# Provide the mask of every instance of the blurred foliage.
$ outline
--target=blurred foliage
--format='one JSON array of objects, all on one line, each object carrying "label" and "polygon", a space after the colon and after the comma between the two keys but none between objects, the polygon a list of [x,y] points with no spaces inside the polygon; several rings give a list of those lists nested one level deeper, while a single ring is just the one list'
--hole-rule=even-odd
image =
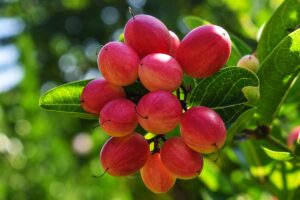
[{"label": "blurred foliage", "polygon": [[[117,178],[106,175],[101,178],[92,178],[103,172],[98,159],[100,149],[107,137],[97,125],[97,121],[88,121],[57,113],[45,112],[38,107],[38,99],[41,93],[55,86],[71,81],[92,78],[98,76],[96,54],[101,45],[111,40],[118,40],[126,21],[130,18],[127,7],[131,5],[136,13],[147,13],[159,18],[182,38],[188,30],[183,23],[183,16],[194,15],[223,27],[244,40],[255,50],[257,34],[260,28],[269,18],[283,0],[246,0],[242,1],[230,0],[180,0],[176,1],[142,0],[105,0],[101,1],[83,0],[5,0],[0,2],[0,19],[12,18],[20,20],[26,27],[20,34],[0,38],[0,48],[12,44],[16,46],[19,54],[18,62],[22,67],[25,76],[18,85],[0,94],[0,200],[11,199],[71,199],[119,199],[123,200],[138,199],[182,200],[191,199],[296,199],[300,196],[299,185],[300,175],[299,168],[291,167],[294,163],[273,161],[264,154],[260,146],[271,146],[262,141],[239,141],[234,143],[233,147],[223,149],[220,159],[215,163],[206,158],[203,174],[197,179],[186,181],[178,180],[174,188],[168,194],[156,195],[148,191],[143,184],[138,174],[124,178]],[[281,108],[279,118],[274,122],[273,131],[277,138],[284,141],[290,129],[300,123],[299,91],[295,89],[294,93],[290,93],[285,104]],[[294,88],[299,88],[300,81],[296,81]],[[0,21],[2,31],[7,28]]]}]

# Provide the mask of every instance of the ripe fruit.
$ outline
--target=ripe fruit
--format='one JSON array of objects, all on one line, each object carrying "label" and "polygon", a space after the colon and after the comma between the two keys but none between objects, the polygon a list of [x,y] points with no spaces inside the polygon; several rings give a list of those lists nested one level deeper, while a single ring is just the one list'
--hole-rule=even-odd
[{"label": "ripe fruit", "polygon": [[110,101],[114,99],[120,98],[124,98],[126,95],[123,89],[123,88],[111,84],[104,79],[103,78],[99,78],[89,82],[85,87],[81,95],[81,105],[83,109],[87,112],[94,114],[99,115],[100,111],[105,104]]},{"label": "ripe fruit", "polygon": [[300,134],[300,126],[296,126],[298,127],[293,128],[288,136],[287,140],[287,144],[290,149],[294,150],[295,146],[295,142],[296,142]]},{"label": "ripe fruit", "polygon": [[229,57],[231,50],[231,42],[228,33],[221,27],[214,25],[204,25],[194,29],[184,37],[179,46],[177,50],[176,57],[177,60],[180,64],[184,72],[189,75],[196,78],[200,78],[207,77],[217,72],[225,64]]},{"label": "ripe fruit", "polygon": [[180,44],[180,40],[176,34],[174,32],[170,31],[169,32],[171,40],[170,47],[169,55],[172,55],[170,56],[174,57],[176,56],[176,52]]},{"label": "ripe fruit", "polygon": [[168,55],[159,53],[156,53],[145,56],[141,61],[138,72],[139,78],[142,83],[147,89],[151,91],[164,90],[169,91],[173,91],[180,87],[182,80],[183,73],[181,68],[179,64],[175,59]]},{"label": "ripe fruit", "polygon": [[256,73],[258,71],[259,67],[259,60],[253,55],[246,55],[244,56],[238,61],[237,66],[245,68],[250,70]]},{"label": "ripe fruit", "polygon": [[124,35],[125,43],[135,49],[138,53],[141,58],[149,54],[154,53],[168,53],[170,49],[170,35],[166,26],[158,19],[152,16],[148,15],[140,14],[141,15],[136,15],[129,20],[126,25],[124,29]]},{"label": "ripe fruit", "polygon": [[172,93],[165,91],[158,91],[154,92],[151,92],[142,97],[139,102],[137,106],[137,118],[140,125],[146,130],[153,133],[158,134],[165,134],[173,129],[177,126],[180,121],[181,117],[182,109],[181,105],[179,101]]},{"label": "ripe fruit", "polygon": [[150,155],[150,152],[148,144],[144,137],[137,133],[132,134],[124,137],[111,137],[104,145],[100,153],[100,160],[105,171],[111,175],[116,176],[124,176],[129,175],[137,171],[144,166]]},{"label": "ripe fruit", "polygon": [[160,152],[161,152],[161,158],[162,162],[166,168],[176,176],[179,178],[184,179],[190,179],[194,178],[200,174],[202,170],[203,164],[203,159],[202,155],[189,148],[184,142],[181,137],[174,137],[169,139],[168,139],[163,145]]},{"label": "ripe fruit", "polygon": [[151,155],[146,163],[140,171],[142,179],[144,183],[148,189],[155,193],[164,193],[169,191],[173,186],[175,184],[176,178],[171,172],[169,172],[163,164],[161,160],[160,153],[153,153],[155,154]]},{"label": "ripe fruit", "polygon": [[217,151],[224,145],[226,137],[226,128],[222,119],[216,112],[211,109],[207,107],[201,106],[197,106],[199,107],[194,107],[188,110],[184,113],[180,123],[180,131],[184,141],[189,147],[198,152],[203,153],[211,153]]},{"label": "ripe fruit", "polygon": [[137,121],[135,109],[135,105],[132,101],[125,99],[117,99],[109,102],[103,107],[100,113],[99,123],[102,128],[108,135],[116,137],[120,137],[125,136],[130,134],[134,131],[137,126],[138,122]]},{"label": "ripe fruit", "polygon": [[120,42],[109,42],[101,48],[101,50],[98,56],[98,67],[101,72],[107,81],[115,85],[120,86],[124,86],[129,85],[136,81],[138,76],[138,67],[140,60],[135,50],[128,46]]}]

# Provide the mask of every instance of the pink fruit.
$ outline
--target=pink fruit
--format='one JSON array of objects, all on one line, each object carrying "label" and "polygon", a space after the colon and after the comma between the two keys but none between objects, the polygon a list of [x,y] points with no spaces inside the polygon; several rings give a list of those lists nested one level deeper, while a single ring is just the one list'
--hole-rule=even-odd
[{"label": "pink fruit", "polygon": [[196,78],[200,78],[207,77],[215,73],[223,67],[227,61],[229,57],[231,50],[231,42],[228,33],[222,28],[218,26],[214,25],[204,25],[194,29],[184,37],[179,46],[177,50],[176,57],[177,60],[180,64],[184,72],[189,75]]},{"label": "pink fruit", "polygon": [[164,165],[163,165],[161,160],[160,153],[153,153],[155,154],[151,155],[146,163],[140,171],[142,179],[144,183],[148,189],[155,193],[164,193],[169,191],[173,186],[175,184],[176,178],[172,173],[168,171]]},{"label": "pink fruit", "polygon": [[300,134],[300,126],[296,126],[298,127],[293,128],[288,136],[287,140],[287,144],[290,149],[294,150],[295,146],[295,142],[296,142]]},{"label": "pink fruit", "polygon": [[108,135],[116,137],[120,137],[125,136],[130,134],[134,131],[137,126],[138,122],[137,121],[135,109],[135,105],[132,101],[125,99],[117,99],[109,102],[103,107],[100,113],[99,123],[102,128]]},{"label": "pink fruit", "polygon": [[109,42],[101,48],[101,50],[98,56],[98,67],[101,72],[107,81],[115,85],[120,86],[124,86],[129,85],[133,83],[137,80],[138,74],[138,67],[140,60],[138,55],[135,50],[128,46],[120,42]]},{"label": "pink fruit", "polygon": [[165,91],[157,91],[155,92],[151,92],[142,97],[139,102],[137,106],[137,118],[140,125],[146,130],[153,133],[158,134],[165,134],[175,128],[179,124],[181,117],[182,109],[181,105],[179,101],[172,93]]},{"label": "pink fruit", "polygon": [[139,14],[141,15],[136,15],[129,20],[126,25],[124,31],[124,35],[125,43],[135,49],[138,53],[141,58],[149,54],[154,53],[168,53],[170,49],[170,35],[167,28],[161,21],[156,18],[149,15]]},{"label": "pink fruit", "polygon": [[113,137],[108,140],[104,145],[100,153],[100,160],[103,167],[108,174],[115,176],[124,176],[129,175],[134,173],[144,166],[150,155],[150,151],[149,149],[148,142],[140,134],[134,133],[124,137]]},{"label": "pink fruit", "polygon": [[244,56],[238,61],[237,66],[245,68],[250,70],[256,73],[258,71],[259,67],[259,60],[253,55],[246,55]]},{"label": "pink fruit", "polygon": [[145,56],[141,61],[139,68],[138,73],[140,80],[145,87],[146,88],[151,91],[164,90],[169,91],[173,91],[180,87],[182,80],[183,73],[181,68],[179,64],[175,59],[168,55],[159,53],[155,53]]},{"label": "pink fruit", "polygon": [[180,44],[180,40],[176,34],[174,32],[170,31],[169,32],[171,40],[170,47],[169,55],[173,57],[177,56],[176,55],[176,52]]},{"label": "pink fruit", "polygon": [[184,142],[181,137],[174,137],[172,138],[167,140],[163,145],[160,152],[161,152],[161,158],[162,162],[167,169],[172,173],[179,178],[184,179],[191,179],[196,177],[201,173],[203,166],[203,159],[202,155],[189,148]]},{"label": "pink fruit", "polygon": [[189,147],[198,152],[203,153],[210,153],[215,152],[222,148],[225,142],[226,138],[226,128],[222,119],[216,112],[211,109],[207,107],[201,106],[197,106],[199,107],[194,107],[188,110],[184,113],[180,123],[180,131],[184,141]]},{"label": "pink fruit", "polygon": [[104,79],[103,78],[99,78],[89,82],[85,87],[81,95],[81,105],[83,109],[87,112],[94,114],[99,115],[100,111],[105,104],[114,99],[120,98],[124,98],[126,96],[125,92],[122,87],[116,86],[111,84]]}]

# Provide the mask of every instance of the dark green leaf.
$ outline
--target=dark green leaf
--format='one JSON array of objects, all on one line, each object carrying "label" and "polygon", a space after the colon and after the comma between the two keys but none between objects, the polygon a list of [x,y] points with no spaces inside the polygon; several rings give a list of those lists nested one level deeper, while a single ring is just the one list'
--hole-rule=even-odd
[{"label": "dark green leaf", "polygon": [[210,77],[202,79],[199,79],[198,84],[193,90],[189,100],[190,105],[194,106],[198,105],[207,106],[217,111],[221,116],[225,122],[228,128],[231,123],[235,121],[240,114],[251,108],[251,106],[247,105],[248,99],[244,96],[243,89],[248,86],[258,87],[259,83],[257,76],[252,72],[243,68],[237,67],[229,67],[221,70],[217,73]]},{"label": "dark green leaf", "polygon": [[62,112],[74,115],[75,116],[82,118],[93,119],[97,119],[97,116],[90,114],[85,112],[81,107],[80,97],[83,89],[85,86],[90,80],[86,80],[82,81],[78,81],[65,84],[59,86],[50,90],[45,93],[40,97],[39,104],[41,107],[50,111]]},{"label": "dark green leaf", "polygon": [[300,71],[300,29],[288,35],[285,39],[280,42],[277,46],[269,55],[262,64],[258,72],[258,76],[260,80],[260,91],[261,97],[258,103],[258,107],[257,114],[258,112],[258,117],[261,123],[267,125],[271,124],[282,102],[290,89],[293,82],[297,76]]},{"label": "dark green leaf", "polygon": [[293,159],[293,157],[290,152],[274,151],[262,146],[262,148],[264,151],[271,159],[281,161],[285,161]]},{"label": "dark green leaf", "polygon": [[267,57],[280,42],[282,40],[291,32],[293,32],[300,24],[300,0],[285,0],[283,4],[278,8],[271,18],[267,23],[264,28],[259,41],[257,51],[257,55],[260,61],[262,61],[267,58]]},{"label": "dark green leaf", "polygon": [[234,136],[241,132],[243,130],[244,130],[251,121],[252,119],[253,121],[253,116],[257,109],[253,108],[251,109],[250,109],[241,114],[236,120],[230,127],[227,131],[227,135],[226,142],[227,144],[232,142],[231,141],[233,140]]}]

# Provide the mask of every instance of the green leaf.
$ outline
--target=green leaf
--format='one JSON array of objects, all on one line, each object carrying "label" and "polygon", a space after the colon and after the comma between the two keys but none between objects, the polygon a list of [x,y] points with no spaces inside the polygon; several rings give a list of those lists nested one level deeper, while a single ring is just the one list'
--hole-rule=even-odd
[{"label": "green leaf", "polygon": [[261,97],[257,104],[258,108],[257,112],[260,123],[266,125],[270,125],[278,111],[293,82],[297,76],[300,71],[300,29],[288,35],[285,39],[280,42],[277,46],[269,55],[262,64],[258,72],[258,76],[260,81],[260,91]]},{"label": "green leaf", "polygon": [[90,114],[85,112],[81,107],[80,97],[83,89],[85,86],[90,80],[86,80],[82,81],[78,81],[65,84],[61,85],[50,90],[45,93],[40,97],[39,104],[41,107],[50,111],[62,112],[76,116],[82,118],[91,119],[95,119],[99,118],[95,115]]},{"label": "green leaf", "polygon": [[267,148],[263,146],[262,147],[262,148],[264,151],[271,159],[281,161],[285,161],[293,159],[293,157],[290,152],[274,151]]},{"label": "green leaf", "polygon": [[[78,117],[88,119],[98,119],[98,116],[88,113],[83,110],[81,106],[80,97],[84,87],[90,80],[82,80],[61,85],[50,90],[45,93],[41,96],[39,101],[39,105],[43,108],[50,111],[61,112],[72,115]],[[128,98],[137,103],[141,97],[148,93],[148,90],[145,89],[140,82],[136,82],[128,86],[124,87],[124,89]]]},{"label": "green leaf", "polygon": [[241,114],[236,120],[230,127],[227,131],[226,143],[228,144],[231,143],[235,135],[236,135],[246,128],[249,123],[253,120],[253,116],[256,111],[256,108],[251,108],[253,109],[250,109]]},{"label": "green leaf", "polygon": [[273,50],[280,42],[283,39],[291,32],[295,30],[300,24],[300,0],[285,0],[281,6],[277,9],[265,26],[262,33],[258,44],[257,53],[258,58],[262,62]]},{"label": "green leaf", "polygon": [[[236,66],[236,65],[238,61],[242,56],[250,53],[251,52],[251,48],[245,43],[240,39],[238,37],[231,33],[229,33],[232,44],[232,48],[230,56],[226,64],[226,66]],[[183,19],[183,20],[187,27],[188,28],[191,30],[197,27],[204,25],[211,24],[211,23],[198,17],[194,16],[188,16]]]},{"label": "green leaf", "polygon": [[211,24],[211,23],[198,17],[194,16],[187,16],[183,18],[183,21],[187,27],[187,28],[191,30],[199,26],[210,24]]},{"label": "green leaf", "polygon": [[191,95],[189,99],[189,104],[192,106],[200,105],[209,107],[213,109],[219,113],[225,122],[228,128],[237,118],[240,114],[251,108],[251,106],[247,105],[248,99],[244,95],[242,91],[244,87],[251,86],[258,87],[259,83],[257,76],[252,72],[243,68],[237,67],[228,67],[221,70],[212,76],[203,79],[199,79],[197,86],[193,90]]}]

